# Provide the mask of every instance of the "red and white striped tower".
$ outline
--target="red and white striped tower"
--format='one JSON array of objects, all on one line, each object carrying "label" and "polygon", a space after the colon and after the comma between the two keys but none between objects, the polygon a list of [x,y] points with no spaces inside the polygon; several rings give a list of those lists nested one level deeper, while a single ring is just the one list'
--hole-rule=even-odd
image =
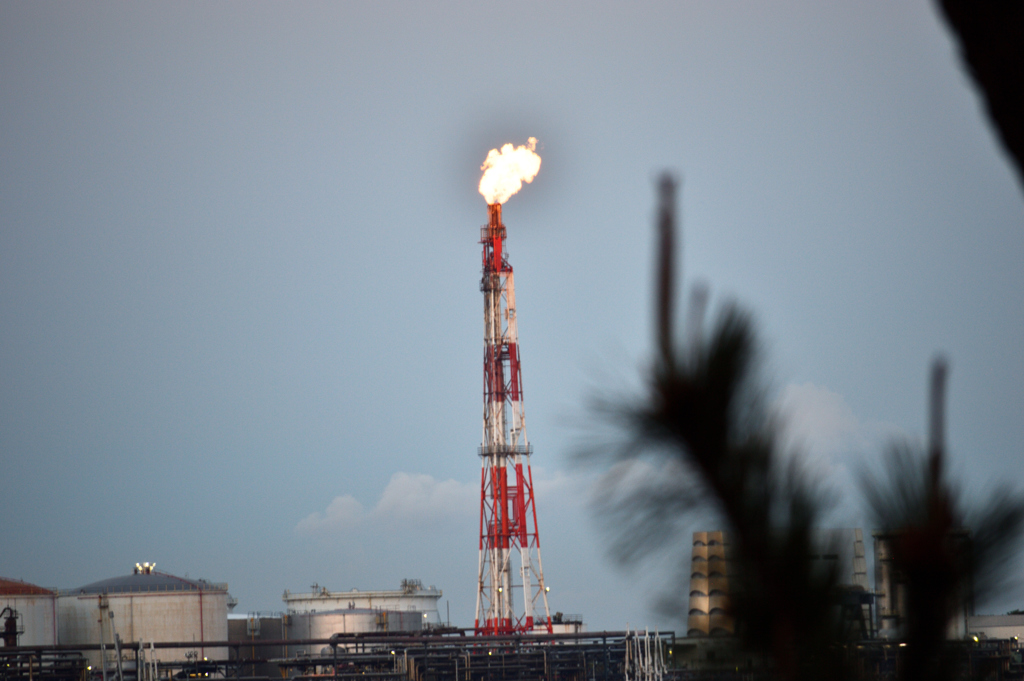
[{"label": "red and white striped tower", "polygon": [[[484,350],[483,438],[479,453],[482,460],[478,587],[475,626],[476,635],[532,632],[537,626],[552,631],[542,567],[530,461],[531,448],[526,435],[517,331],[513,271],[504,249],[506,229],[502,221],[500,203],[488,204],[489,223],[480,229],[483,248]],[[522,610],[517,612],[515,601],[522,598]],[[513,569],[514,557],[518,553],[518,570]]]}]

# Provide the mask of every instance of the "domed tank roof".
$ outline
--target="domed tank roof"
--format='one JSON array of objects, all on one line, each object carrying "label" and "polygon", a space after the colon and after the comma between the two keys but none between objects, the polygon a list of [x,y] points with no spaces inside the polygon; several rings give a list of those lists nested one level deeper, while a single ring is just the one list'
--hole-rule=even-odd
[{"label": "domed tank roof", "polygon": [[226,591],[226,585],[213,583],[202,580],[193,580],[155,571],[144,572],[136,571],[135,573],[94,582],[81,587],[63,592],[69,595],[90,594],[148,593],[159,592],[209,592],[213,591],[220,592]]},{"label": "domed tank roof", "polygon": [[55,591],[43,588],[23,581],[0,578],[0,595],[56,595]]}]

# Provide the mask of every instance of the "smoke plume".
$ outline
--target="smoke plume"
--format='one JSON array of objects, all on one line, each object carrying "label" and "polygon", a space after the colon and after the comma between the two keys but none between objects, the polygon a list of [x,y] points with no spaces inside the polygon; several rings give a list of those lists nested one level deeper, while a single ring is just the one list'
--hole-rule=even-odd
[{"label": "smoke plume", "polygon": [[515,147],[510,143],[503,145],[500,151],[496,149],[490,150],[481,168],[484,172],[479,185],[479,190],[489,204],[502,204],[521,189],[523,181],[530,184],[539,171],[541,160],[534,150],[537,142],[536,138],[529,137],[527,145]]}]

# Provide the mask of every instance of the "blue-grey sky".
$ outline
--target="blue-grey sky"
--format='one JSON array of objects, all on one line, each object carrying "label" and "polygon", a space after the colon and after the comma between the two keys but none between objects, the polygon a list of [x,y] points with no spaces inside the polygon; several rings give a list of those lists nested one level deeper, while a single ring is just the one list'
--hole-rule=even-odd
[{"label": "blue-grey sky", "polygon": [[[156,561],[160,570],[229,582],[242,610],[280,610],[282,590],[394,588],[407,576],[443,588],[454,624],[471,625],[475,594],[482,353],[479,234],[487,209],[475,186],[488,149],[536,136],[543,161],[539,176],[505,205],[509,252],[515,268],[526,405],[545,569],[553,610],[583,614],[591,629],[662,623],[648,608],[657,577],[620,570],[607,559],[607,537],[586,506],[593,474],[573,464],[589,397],[631,383],[649,348],[652,178],[666,167],[683,175],[684,276],[709,283],[715,303],[736,298],[756,313],[764,337],[774,393],[814,466],[843,488],[889,432],[923,435],[927,362],[940,350],[952,360],[948,428],[954,468],[967,490],[1019,479],[1024,426],[1024,197],[947,33],[930,2],[817,2],[383,2],[367,3],[5,3],[0,6],[0,506],[0,575],[61,588],[126,573],[136,561]],[[837,522],[861,523],[858,495],[847,489]],[[1023,605],[1017,590],[991,606],[996,612]]]}]

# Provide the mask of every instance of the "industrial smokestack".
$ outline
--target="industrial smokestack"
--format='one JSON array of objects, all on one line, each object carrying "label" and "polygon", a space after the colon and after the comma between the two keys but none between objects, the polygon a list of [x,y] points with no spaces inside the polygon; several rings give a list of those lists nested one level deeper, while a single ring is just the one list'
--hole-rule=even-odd
[{"label": "industrial smokestack", "polygon": [[489,219],[489,227],[491,231],[501,228],[501,223],[502,207],[500,203],[493,203],[488,205]]},{"label": "industrial smokestack", "polygon": [[[481,230],[483,272],[481,289],[484,295],[484,352],[483,439],[478,452],[482,460],[479,553],[475,634],[502,635],[552,630],[540,554],[540,545],[530,463],[531,447],[526,434],[516,316],[513,271],[504,251],[506,229],[502,222],[502,203],[536,175],[541,160],[532,150],[537,140],[530,138],[530,148],[504,145],[501,152],[492,149],[484,163],[480,189],[488,204],[488,223]],[[512,567],[518,556],[518,570]]]}]

